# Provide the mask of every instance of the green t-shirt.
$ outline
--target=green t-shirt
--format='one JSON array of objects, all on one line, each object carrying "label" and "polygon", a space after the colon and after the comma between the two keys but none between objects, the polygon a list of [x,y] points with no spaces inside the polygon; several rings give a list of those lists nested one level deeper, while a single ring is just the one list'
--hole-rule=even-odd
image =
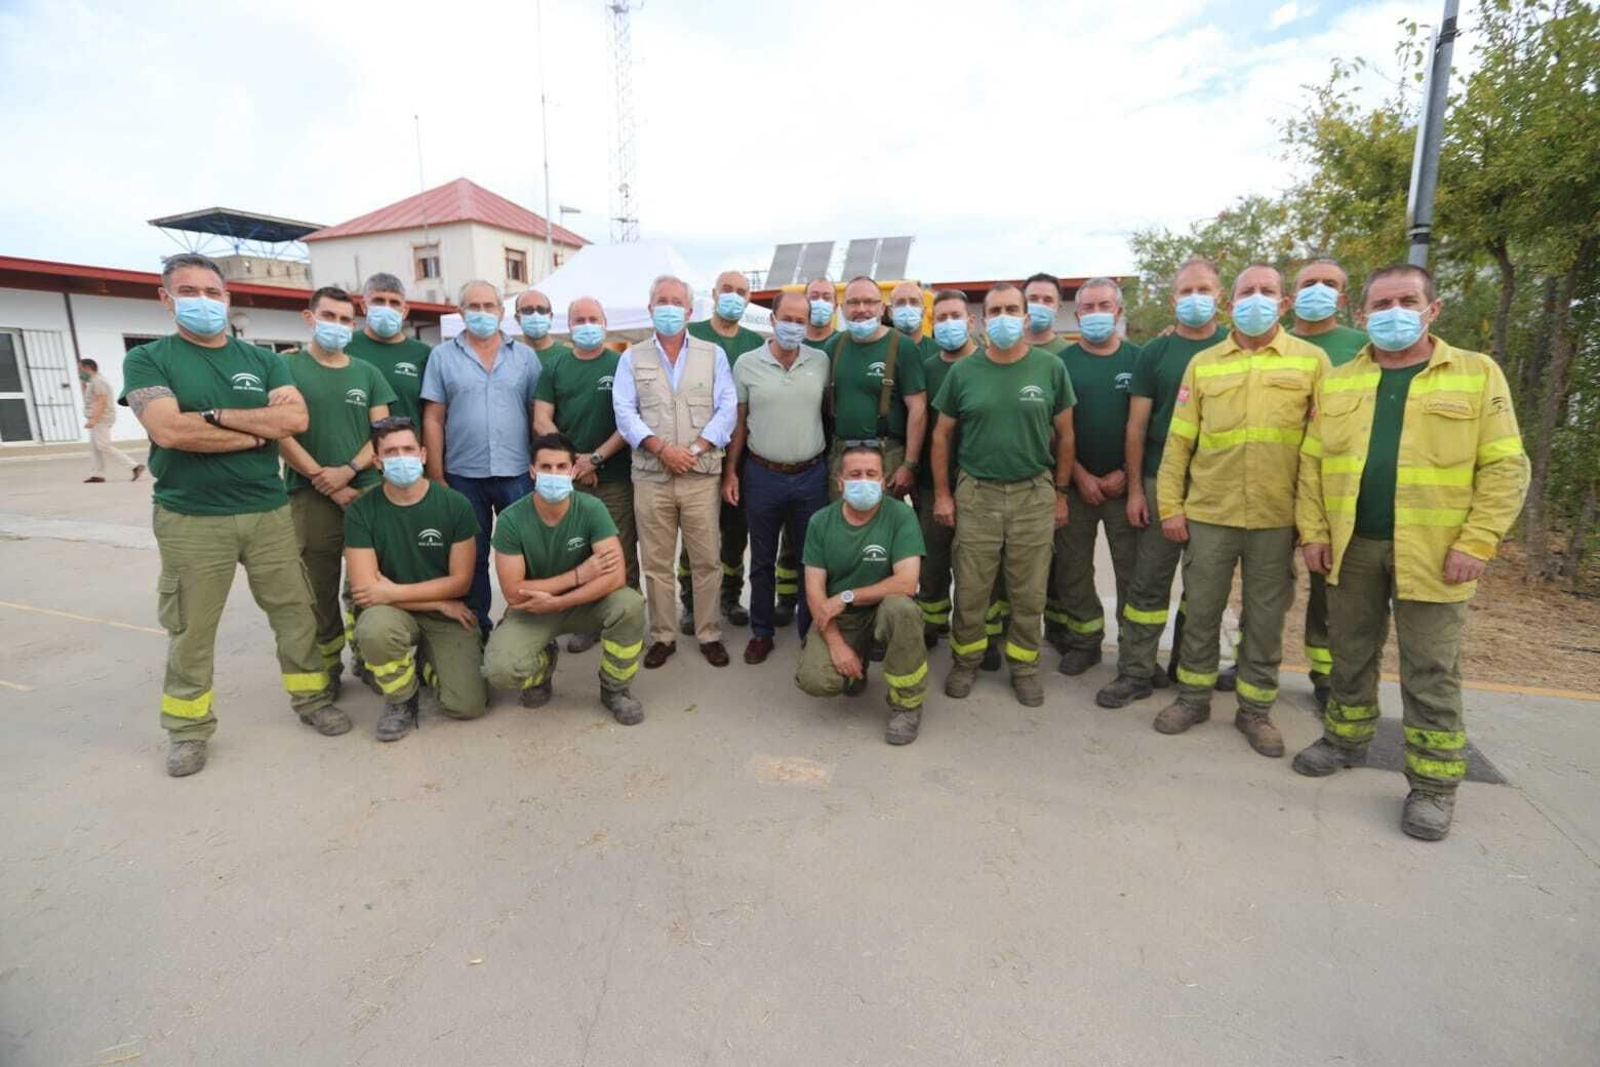
[{"label": "green t-shirt", "polygon": [[[617,431],[612,403],[612,386],[621,354],[609,348],[604,348],[593,359],[582,359],[569,349],[556,359],[545,358],[536,388],[535,399],[553,404],[555,427],[571,440],[581,456],[592,453]],[[602,482],[625,482],[630,480],[631,455],[626,445],[608,459],[598,471]]]},{"label": "green t-shirt", "polygon": [[1139,348],[1124,339],[1115,352],[1105,357],[1089,353],[1079,344],[1073,343],[1058,353],[1071,381],[1073,393],[1078,400],[1074,412],[1074,432],[1077,462],[1096,477],[1103,477],[1123,467],[1125,462],[1125,435],[1129,406],[1129,388]]},{"label": "green t-shirt", "polygon": [[521,555],[525,560],[527,578],[533,580],[553,577],[574,568],[592,555],[594,542],[618,535],[618,531],[603,502],[597,497],[575,492],[568,497],[569,506],[565,515],[555,526],[548,526],[538,514],[534,504],[535,493],[524,497],[499,515],[494,528],[492,543],[495,550],[507,555]]},{"label": "green t-shirt", "polygon": [[1214,327],[1212,334],[1203,340],[1186,339],[1174,333],[1151,340],[1140,349],[1135,360],[1130,390],[1131,395],[1151,399],[1152,407],[1146,435],[1143,465],[1143,476],[1155,477],[1158,472],[1179,388],[1188,365],[1196,354],[1225,340],[1227,335],[1220,327]]},{"label": "green t-shirt", "polygon": [[731,338],[715,333],[710,319],[699,322],[690,323],[686,331],[692,336],[719,346],[723,349],[731,369],[741,355],[765,344],[766,340],[763,336],[742,326],[737,327],[735,335]]},{"label": "green t-shirt", "polygon": [[1058,356],[1068,348],[1072,346],[1073,342],[1066,337],[1059,335],[1051,341],[1040,345],[1033,345],[1032,347],[1041,348]]},{"label": "green t-shirt", "polygon": [[[873,518],[861,526],[854,526],[844,517],[844,501],[837,501],[816,512],[808,523],[802,558],[805,566],[823,568],[827,574],[827,595],[834,596],[846,589],[858,589],[875,584],[889,577],[896,562],[923,555],[926,551],[916,514],[910,506],[902,501],[885,496]],[[871,609],[851,607],[851,611]]]},{"label": "green t-shirt", "polygon": [[1326,353],[1332,366],[1337,367],[1351,361],[1368,342],[1368,337],[1364,331],[1341,325],[1325,333],[1307,336],[1296,333],[1293,335],[1317,346]]},{"label": "green t-shirt", "polygon": [[481,530],[466,496],[442,484],[431,481],[424,496],[411,506],[400,505],[390,500],[381,486],[360,496],[345,511],[345,546],[374,549],[381,574],[399,584],[415,584],[449,576],[449,555],[454,545],[475,539]]},{"label": "green t-shirt", "polygon": [[543,350],[536,349],[531,344],[527,344],[526,337],[520,338],[533,352],[540,364],[542,375],[543,368],[564,355],[570,354],[574,351],[570,345],[554,340],[549,347]]},{"label": "green t-shirt", "polygon": [[[960,360],[947,361],[942,351],[935,346],[934,354],[923,357],[924,378],[930,403],[930,409],[927,420],[927,435],[921,455],[921,464],[918,476],[918,486],[930,492],[933,486],[931,459],[931,440],[938,413],[934,403],[949,372]],[[957,467],[956,457],[959,451],[959,426],[953,438],[949,477],[949,484],[953,489]],[[964,359],[978,354],[980,350],[976,350]]]},{"label": "green t-shirt", "polygon": [[357,331],[345,350],[346,354],[374,366],[381,372],[396,398],[390,405],[391,414],[408,417],[418,426],[420,441],[421,409],[420,391],[427,360],[431,351],[430,346],[420,341],[408,338],[391,343],[371,340],[364,332]]},{"label": "green t-shirt", "polygon": [[[890,342],[897,332],[891,327],[878,341],[860,345],[842,334],[833,348],[833,392],[835,409],[835,438],[841,440],[871,439],[878,436],[878,407]],[[921,346],[902,335],[896,355],[895,374],[887,416],[889,435],[904,440],[906,433],[907,416],[904,397],[926,393]]]},{"label": "green t-shirt", "polygon": [[[174,334],[134,348],[124,359],[122,403],[130,393],[144,388],[163,387],[173,392],[181,412],[200,412],[214,408],[237,409],[265,407],[271,390],[294,384],[281,356],[232,337],[220,348],[197,346]],[[165,509],[188,515],[238,515],[274,510],[287,504],[275,443],[247,451],[224,453],[200,453],[160,447],[152,442],[148,464],[155,479],[154,500]]]},{"label": "green t-shirt", "polygon": [[1368,539],[1387,540],[1393,539],[1398,454],[1407,397],[1412,379],[1429,365],[1424,362],[1400,369],[1383,369],[1377,391],[1367,457],[1361,475],[1355,518],[1355,535]]},{"label": "green t-shirt", "polygon": [[957,453],[957,465],[972,478],[1005,482],[1030,478],[1055,468],[1053,417],[1076,404],[1076,397],[1061,359],[1041,349],[1031,348],[1014,364],[995,363],[982,349],[959,361],[947,374],[933,407],[959,421],[961,433]]},{"label": "green t-shirt", "polygon": [[[337,466],[348,463],[370,439],[371,406],[392,404],[396,396],[381,372],[372,365],[351,357],[344,367],[331,368],[319,363],[307,349],[282,356],[294,383],[303,395],[309,412],[309,428],[294,438],[320,465]],[[311,487],[310,481],[285,462],[283,479],[289,492]],[[362,489],[381,481],[381,472],[370,466],[352,480],[352,485]]]},{"label": "green t-shirt", "polygon": [[801,342],[808,346],[820,349],[828,353],[831,357],[838,342],[844,331],[835,329],[827,336],[820,340],[814,341],[808,338]]}]

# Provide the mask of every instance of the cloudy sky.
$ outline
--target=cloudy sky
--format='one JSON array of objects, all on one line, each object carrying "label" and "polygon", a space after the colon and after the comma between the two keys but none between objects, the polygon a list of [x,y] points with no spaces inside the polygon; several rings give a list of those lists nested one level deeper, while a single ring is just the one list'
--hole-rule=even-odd
[{"label": "cloudy sky", "polygon": [[[1388,72],[1398,19],[1436,20],[1438,0],[1228,0],[1181,3],[1174,0],[811,0],[803,4],[726,0],[648,0],[632,19],[641,235],[671,241],[700,270],[766,266],[775,242],[914,233],[911,272],[926,281],[1021,275],[1041,268],[1069,275],[1126,270],[1128,233],[1151,223],[1182,227],[1248,192],[1276,192],[1290,180],[1275,125],[1303,105],[1306,85],[1325,79],[1331,58],[1364,56]],[[191,3],[88,4],[74,0],[0,0],[0,113],[6,114],[6,166],[0,168],[0,254],[149,269],[176,246],[145,219],[217,204],[333,224],[419,190],[414,115],[420,122],[427,185],[464,176],[543,213],[538,37],[533,0],[479,4]],[[542,0],[553,201],[582,209],[567,224],[593,240],[608,240],[615,124],[604,0]]]}]

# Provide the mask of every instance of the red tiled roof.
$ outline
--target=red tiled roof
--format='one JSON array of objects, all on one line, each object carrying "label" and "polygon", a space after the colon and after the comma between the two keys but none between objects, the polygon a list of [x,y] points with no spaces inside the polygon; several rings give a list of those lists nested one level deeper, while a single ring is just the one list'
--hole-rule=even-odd
[{"label": "red tiled roof", "polygon": [[459,179],[423,192],[356,218],[310,233],[303,239],[309,242],[332,238],[416,228],[465,221],[478,222],[543,239],[549,228],[556,242],[575,248],[590,242],[560,225],[552,226],[542,217],[464,178]]}]

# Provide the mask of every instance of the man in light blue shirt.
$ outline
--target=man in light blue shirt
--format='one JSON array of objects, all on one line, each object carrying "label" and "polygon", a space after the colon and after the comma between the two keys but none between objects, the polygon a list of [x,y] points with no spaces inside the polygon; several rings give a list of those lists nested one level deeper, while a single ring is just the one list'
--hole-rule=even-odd
[{"label": "man in light blue shirt", "polygon": [[631,346],[618,363],[611,392],[617,428],[631,447],[635,510],[643,573],[650,607],[651,646],[643,663],[648,670],[660,667],[675,650],[674,576],[680,532],[689,558],[697,610],[695,633],[706,661],[719,668],[729,662],[722,640],[720,613],[709,606],[718,604],[721,581],[719,518],[722,456],[737,420],[737,398],[729,362],[721,346],[688,335],[685,326],[693,302],[689,286],[678,278],[663,275],[651,285],[649,303],[654,331],[650,339]]},{"label": "man in light blue shirt", "polygon": [[532,491],[529,450],[535,389],[542,366],[534,352],[524,344],[505,338],[499,330],[503,311],[498,292],[488,281],[474,280],[461,288],[458,306],[466,327],[461,334],[431,350],[421,388],[428,476],[464,494],[472,505],[480,528],[473,583],[466,600],[486,636],[490,628],[489,543],[494,517]]}]

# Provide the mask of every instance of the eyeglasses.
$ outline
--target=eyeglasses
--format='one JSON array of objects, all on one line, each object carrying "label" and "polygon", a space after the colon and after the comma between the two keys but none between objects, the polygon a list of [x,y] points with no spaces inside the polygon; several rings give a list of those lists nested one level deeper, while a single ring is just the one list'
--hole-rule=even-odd
[{"label": "eyeglasses", "polygon": [[551,308],[547,306],[543,307],[533,306],[525,306],[517,309],[517,315],[536,314],[551,315]]}]

